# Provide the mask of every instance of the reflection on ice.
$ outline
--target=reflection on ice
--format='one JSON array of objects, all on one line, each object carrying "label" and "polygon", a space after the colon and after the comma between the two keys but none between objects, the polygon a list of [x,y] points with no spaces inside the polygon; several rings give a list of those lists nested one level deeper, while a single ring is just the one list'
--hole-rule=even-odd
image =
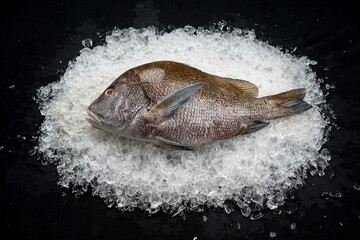
[{"label": "reflection on ice", "polygon": [[[56,163],[60,179],[59,184],[64,187],[72,187],[78,195],[90,188],[93,194],[102,197],[109,206],[115,206],[124,211],[139,208],[152,213],[162,210],[176,215],[184,210],[200,211],[203,205],[222,207],[229,213],[237,206],[241,208],[242,213],[255,219],[262,216],[261,209],[267,207],[274,210],[285,201],[287,191],[301,186],[308,170],[313,174],[322,174],[330,158],[329,152],[321,149],[326,140],[326,127],[330,121],[321,111],[326,111],[325,98],[320,88],[320,83],[308,65],[315,64],[305,57],[298,58],[291,55],[256,39],[253,32],[236,29],[230,32],[213,29],[209,30],[197,29],[188,26],[183,29],[177,29],[169,33],[160,33],[153,28],[115,30],[106,39],[105,45],[82,51],[79,57],[69,65],[61,80],[39,89],[38,100],[44,118],[39,139],[39,151],[44,154],[47,163]],[[259,95],[263,96],[303,87],[307,88],[307,95],[304,100],[314,107],[306,113],[288,118],[272,121],[268,127],[256,133],[204,146],[194,151],[186,152],[158,148],[151,144],[124,139],[93,128],[85,119],[85,109],[112,81],[125,71],[138,65],[157,60],[169,60],[186,63],[209,73],[221,76],[248,80],[259,86]]]}]

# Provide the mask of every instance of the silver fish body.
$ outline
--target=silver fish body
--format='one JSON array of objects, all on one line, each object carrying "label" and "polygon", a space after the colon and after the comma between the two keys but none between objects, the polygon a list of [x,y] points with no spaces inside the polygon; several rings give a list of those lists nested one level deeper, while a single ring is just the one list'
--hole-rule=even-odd
[{"label": "silver fish body", "polygon": [[267,125],[266,120],[293,115],[307,110],[312,107],[303,101],[305,94],[305,89],[298,89],[275,95],[261,98],[257,98],[258,90],[255,85],[247,81],[224,78],[206,73],[185,64],[167,61],[149,63],[129,70],[124,73],[113,82],[87,109],[88,114],[87,119],[94,127],[129,138],[150,142],[159,145],[180,149],[189,149],[215,141],[230,138],[242,134],[250,133],[259,130]]}]

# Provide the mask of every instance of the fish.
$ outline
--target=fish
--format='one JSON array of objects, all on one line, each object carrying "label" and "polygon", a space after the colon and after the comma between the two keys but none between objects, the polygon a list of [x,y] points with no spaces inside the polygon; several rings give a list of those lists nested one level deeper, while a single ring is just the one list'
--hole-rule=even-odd
[{"label": "fish", "polygon": [[245,80],[222,77],[207,73],[183,63],[168,61],[157,61],[138,66],[128,70],[122,74],[93,101],[86,110],[86,120],[94,127],[123,137],[152,143],[159,146],[182,150],[192,150],[199,146],[245,134],[250,134],[266,127],[272,119],[286,117],[304,112],[313,107],[304,101],[306,89],[302,88],[292,90],[278,94],[258,98],[258,88],[252,83]]}]

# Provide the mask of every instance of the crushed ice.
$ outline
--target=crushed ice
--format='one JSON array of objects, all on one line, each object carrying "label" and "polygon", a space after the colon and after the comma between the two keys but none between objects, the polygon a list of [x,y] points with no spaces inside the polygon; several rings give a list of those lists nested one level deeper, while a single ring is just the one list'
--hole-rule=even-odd
[{"label": "crushed ice", "polygon": [[92,39],[87,38],[83,40],[82,41],[82,45],[87,48],[91,48],[93,46],[93,42]]},{"label": "crushed ice", "polygon": [[[297,57],[256,39],[254,32],[237,29],[230,30],[195,28],[188,26],[168,32],[159,32],[155,28],[115,30],[106,37],[106,44],[82,51],[75,61],[70,62],[66,71],[59,81],[40,88],[38,92],[38,101],[41,113],[46,118],[41,126],[38,150],[44,155],[45,163],[53,163],[57,165],[60,185],[73,190],[77,196],[90,189],[93,195],[102,197],[108,206],[115,206],[123,211],[139,208],[154,214],[160,210],[176,215],[184,210],[201,211],[204,205],[223,208],[230,213],[234,208],[225,201],[235,204],[240,208],[243,215],[256,219],[262,217],[261,209],[267,207],[274,210],[285,201],[287,191],[303,185],[308,172],[321,175],[331,157],[328,151],[321,148],[325,142],[329,118],[323,113],[330,110],[326,106],[324,93],[320,90],[320,81],[309,66],[317,63],[305,57]],[[153,145],[117,137],[94,128],[85,120],[85,109],[111,82],[128,69],[146,63],[159,60],[171,60],[185,63],[210,73],[226,77],[245,79],[257,85],[261,96],[270,95],[297,88],[305,87],[308,91],[305,100],[314,107],[305,113],[288,118],[272,121],[269,126],[259,132],[204,146],[194,151],[177,151],[154,147]],[[86,48],[91,45],[89,41],[83,43]]]},{"label": "crushed ice", "polygon": [[269,234],[270,238],[275,238],[277,236],[276,232],[270,232]]}]

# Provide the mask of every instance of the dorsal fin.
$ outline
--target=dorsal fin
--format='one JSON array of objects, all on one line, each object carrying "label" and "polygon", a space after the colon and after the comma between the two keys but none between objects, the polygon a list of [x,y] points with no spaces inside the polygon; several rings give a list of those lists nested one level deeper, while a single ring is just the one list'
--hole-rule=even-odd
[{"label": "dorsal fin", "polygon": [[242,97],[255,97],[255,99],[258,95],[258,90],[257,86],[252,83],[248,82],[249,81],[242,80],[228,79],[231,85],[234,86],[239,89],[239,95]]}]

